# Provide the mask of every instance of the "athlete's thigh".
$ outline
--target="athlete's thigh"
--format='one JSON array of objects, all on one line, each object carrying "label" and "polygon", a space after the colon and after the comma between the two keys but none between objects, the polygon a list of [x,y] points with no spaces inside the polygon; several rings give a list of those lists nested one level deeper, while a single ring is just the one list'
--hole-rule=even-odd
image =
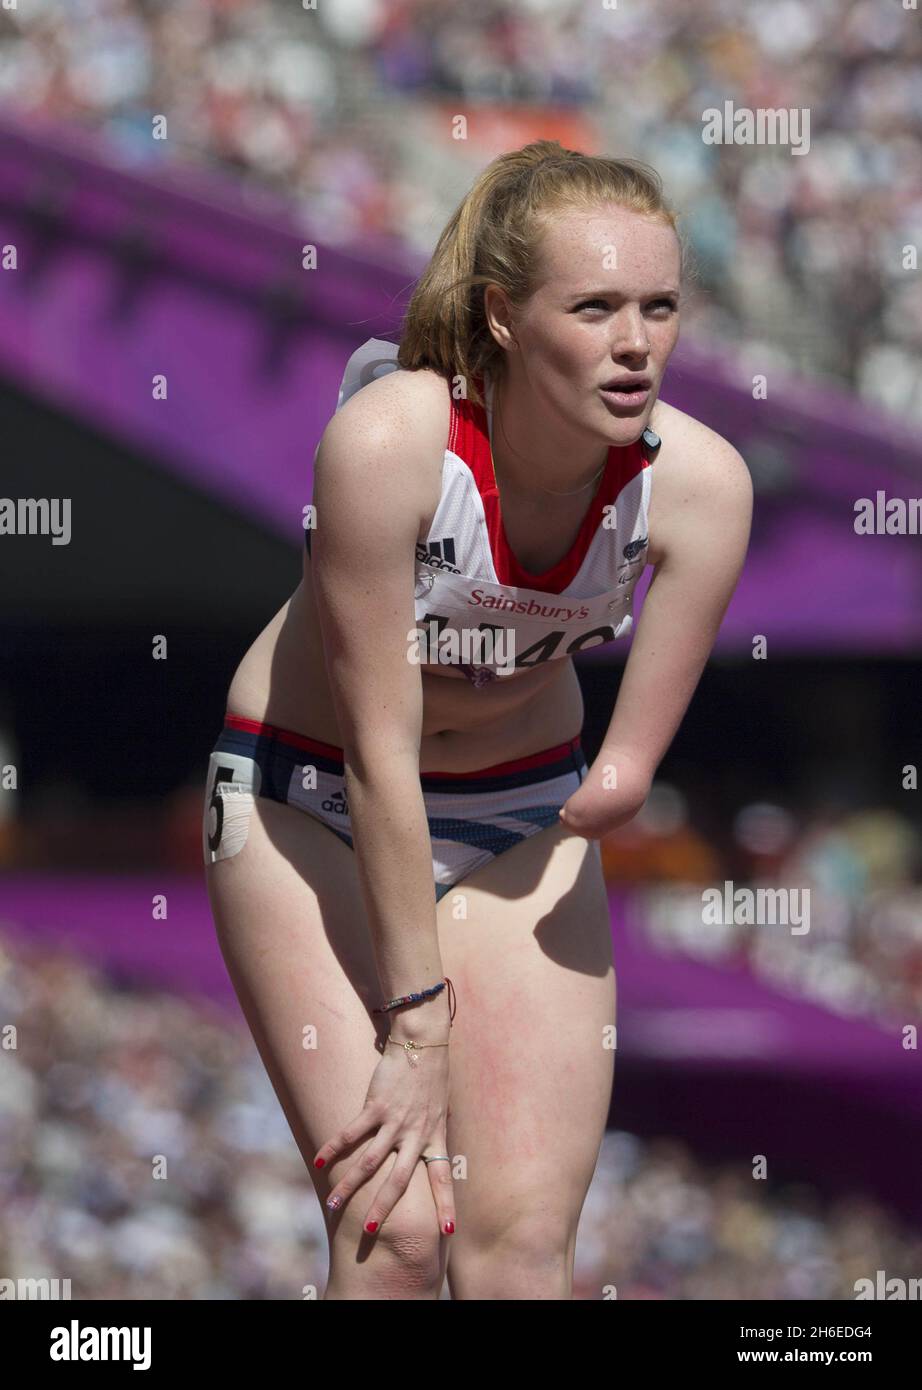
[{"label": "athlete's thigh", "polygon": [[[353,851],[310,815],[289,806],[257,796],[242,850],[205,868],[218,941],[248,1025],[321,1199],[371,1142],[372,1135],[321,1171],[312,1167],[315,1151],[362,1110],[370,1080],[382,1054],[375,1044],[386,1036],[386,1028],[372,1020],[370,1009],[380,1003],[380,987]],[[419,1164],[407,1189],[388,1220],[408,1228],[418,1223],[438,1236],[438,1220],[424,1164]],[[396,1163],[396,1151],[350,1199],[334,1223],[358,1231],[374,1195]]]},{"label": "athlete's thigh", "polygon": [[614,1067],[611,1032],[616,1000],[609,909],[597,844],[554,826],[530,837],[457,885],[439,903],[442,966],[457,988],[457,1009],[452,1031],[449,1130],[450,1153],[466,1157],[466,1177],[455,1184],[459,1234],[472,1223],[489,1228],[540,1204],[542,1211],[576,1219],[592,1177],[608,1115]]}]

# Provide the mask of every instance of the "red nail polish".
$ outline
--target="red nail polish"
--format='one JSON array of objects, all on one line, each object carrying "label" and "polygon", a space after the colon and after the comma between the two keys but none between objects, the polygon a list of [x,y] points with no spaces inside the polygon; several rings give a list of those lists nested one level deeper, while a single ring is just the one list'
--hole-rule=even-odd
[{"label": "red nail polish", "polygon": [[320,1157],[315,1160],[315,1164],[313,1165],[317,1168],[322,1168],[325,1164],[326,1159]]},{"label": "red nail polish", "polygon": [[372,1233],[378,1229],[378,1221],[368,1221],[365,1226],[365,1230]]},{"label": "red nail polish", "polygon": [[443,1229],[446,1234],[450,1234],[454,1233],[454,1222],[450,1220],[446,1220],[445,1224]]}]

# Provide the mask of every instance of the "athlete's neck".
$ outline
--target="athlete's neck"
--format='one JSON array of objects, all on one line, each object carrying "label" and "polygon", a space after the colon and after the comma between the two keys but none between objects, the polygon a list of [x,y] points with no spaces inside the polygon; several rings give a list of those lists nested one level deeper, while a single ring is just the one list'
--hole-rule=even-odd
[{"label": "athlete's neck", "polygon": [[557,494],[574,494],[573,500],[589,497],[607,462],[610,445],[574,440],[572,433],[561,426],[527,387],[507,377],[495,380],[492,394],[491,447],[496,478],[509,490],[531,500],[557,500]]}]

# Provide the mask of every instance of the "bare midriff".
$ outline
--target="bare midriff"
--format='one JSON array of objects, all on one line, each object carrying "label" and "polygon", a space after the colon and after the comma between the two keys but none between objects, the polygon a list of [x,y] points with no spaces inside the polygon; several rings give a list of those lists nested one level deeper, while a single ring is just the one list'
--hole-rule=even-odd
[{"label": "bare midriff", "polygon": [[[584,711],[580,685],[571,657],[549,660],[528,671],[500,677],[477,688],[460,671],[444,665],[422,665],[423,717],[420,750],[420,771],[469,772],[534,753],[573,738],[581,732]],[[342,747],[343,742],[326,673],[326,661],[311,579],[309,555],[304,554],[304,577],[296,590],[249,647],[232,678],[227,697],[227,711]]]}]

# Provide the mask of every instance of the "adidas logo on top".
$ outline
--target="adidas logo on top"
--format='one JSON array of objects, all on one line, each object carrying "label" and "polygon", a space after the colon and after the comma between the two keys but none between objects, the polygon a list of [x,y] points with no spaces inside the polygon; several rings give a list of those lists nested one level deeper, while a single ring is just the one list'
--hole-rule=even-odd
[{"label": "adidas logo on top", "polygon": [[418,561],[427,563],[434,567],[460,573],[455,563],[455,548],[453,536],[436,540],[428,539],[426,545],[417,541],[416,550],[416,557]]}]

